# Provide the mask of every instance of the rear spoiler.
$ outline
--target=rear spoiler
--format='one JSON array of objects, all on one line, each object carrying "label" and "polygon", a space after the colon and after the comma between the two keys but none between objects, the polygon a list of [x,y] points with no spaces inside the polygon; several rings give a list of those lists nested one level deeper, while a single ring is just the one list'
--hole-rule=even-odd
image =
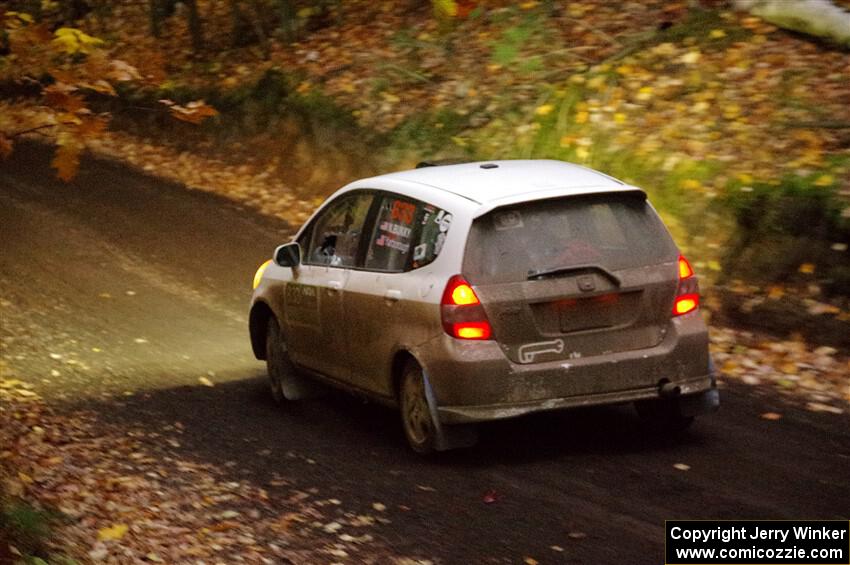
[{"label": "rear spoiler", "polygon": [[483,204],[473,212],[473,218],[481,217],[495,209],[520,203],[541,200],[598,194],[626,194],[639,195],[645,199],[647,196],[645,191],[637,187],[629,185],[622,185],[618,186],[596,186],[547,189],[515,195],[487,202]]}]

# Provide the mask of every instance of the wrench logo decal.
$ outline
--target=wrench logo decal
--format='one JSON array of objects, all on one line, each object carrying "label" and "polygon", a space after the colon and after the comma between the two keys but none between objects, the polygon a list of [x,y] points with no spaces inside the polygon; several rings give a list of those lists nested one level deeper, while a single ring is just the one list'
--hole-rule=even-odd
[{"label": "wrench logo decal", "polygon": [[555,340],[532,343],[523,345],[518,349],[520,363],[531,363],[537,355],[548,353],[554,353],[561,354],[564,350],[564,343],[562,339],[555,339]]}]

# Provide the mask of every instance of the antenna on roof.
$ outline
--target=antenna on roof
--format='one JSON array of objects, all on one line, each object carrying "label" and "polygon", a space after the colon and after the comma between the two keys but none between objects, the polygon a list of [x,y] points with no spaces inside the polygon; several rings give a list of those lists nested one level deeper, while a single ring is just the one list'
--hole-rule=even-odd
[{"label": "antenna on roof", "polygon": [[416,169],[439,166],[462,164],[471,162],[466,160],[460,159],[452,159],[438,159],[421,161],[416,165]]}]

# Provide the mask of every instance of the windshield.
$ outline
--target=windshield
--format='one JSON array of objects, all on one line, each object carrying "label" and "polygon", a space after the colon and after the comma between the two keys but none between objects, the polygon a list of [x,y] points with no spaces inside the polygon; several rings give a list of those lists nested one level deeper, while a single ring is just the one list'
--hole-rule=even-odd
[{"label": "windshield", "polygon": [[463,272],[473,284],[482,284],[525,281],[537,272],[564,269],[563,273],[569,273],[569,267],[588,265],[612,271],[676,260],[677,249],[665,227],[643,196],[639,194],[602,194],[529,202],[497,209],[477,219],[473,224],[467,244]]}]

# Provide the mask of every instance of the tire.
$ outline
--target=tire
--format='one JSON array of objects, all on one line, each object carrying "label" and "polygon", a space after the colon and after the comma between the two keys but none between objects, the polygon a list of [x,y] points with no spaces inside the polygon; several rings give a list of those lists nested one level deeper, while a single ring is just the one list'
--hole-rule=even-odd
[{"label": "tire", "polygon": [[285,339],[275,317],[270,317],[266,334],[266,359],[269,385],[272,397],[277,404],[283,404],[288,401],[319,398],[325,394],[326,390],[321,384],[302,374],[291,360]]},{"label": "tire", "polygon": [[425,382],[422,368],[415,363],[411,363],[405,369],[399,389],[399,402],[403,429],[408,443],[413,451],[422,454],[429,454],[435,451],[437,444],[437,427],[432,417],[425,391]]},{"label": "tire", "polygon": [[272,398],[278,404],[282,404],[286,399],[283,389],[283,382],[293,373],[295,369],[290,359],[277,321],[274,317],[270,317],[266,334],[266,360],[269,386]]},{"label": "tire", "polygon": [[679,403],[677,399],[656,399],[654,400],[646,400],[635,402],[635,407],[639,416],[646,426],[652,431],[660,433],[669,432],[676,433],[683,432],[693,424],[694,420],[694,416],[682,416]]}]

